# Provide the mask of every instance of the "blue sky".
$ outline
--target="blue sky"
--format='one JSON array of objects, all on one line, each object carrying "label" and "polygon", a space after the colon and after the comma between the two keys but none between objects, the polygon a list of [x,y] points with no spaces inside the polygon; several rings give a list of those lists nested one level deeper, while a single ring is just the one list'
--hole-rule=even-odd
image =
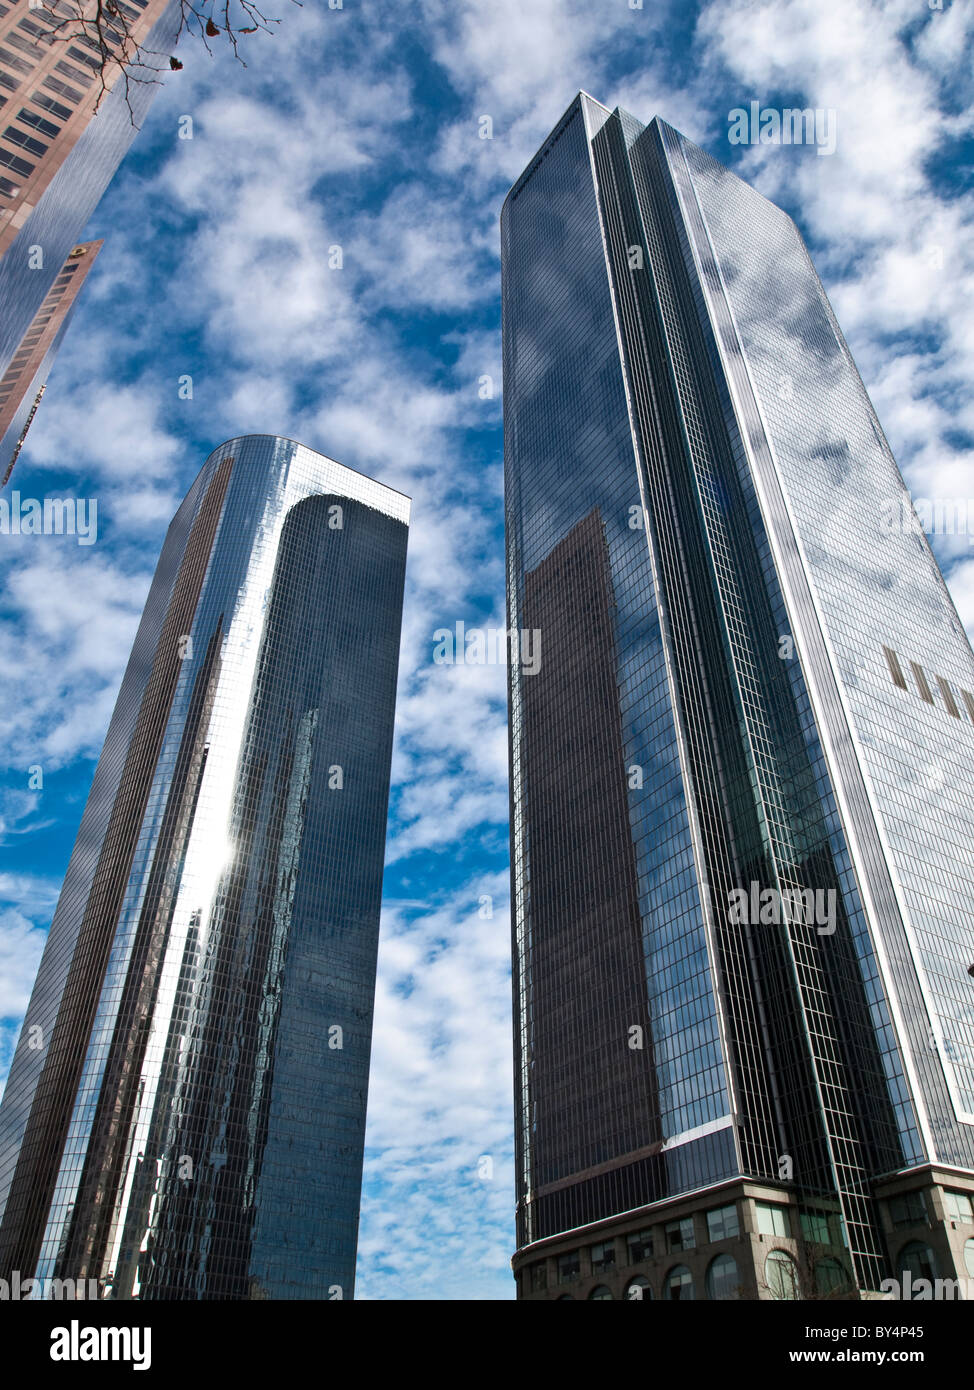
[{"label": "blue sky", "polygon": [[[614,0],[343,0],[342,10],[278,0],[279,33],[253,36],[245,67],[188,43],[88,230],[107,243],[88,281],[13,479],[23,496],[68,495],[98,498],[98,544],[79,548],[70,537],[2,537],[0,677],[4,723],[0,816],[0,1072],[4,1075],[167,520],[209,451],[227,437],[254,431],[289,435],[414,497],[378,987],[357,1296],[367,1298],[510,1298],[513,1218],[505,685],[503,668],[433,664],[433,633],[439,626],[503,624],[503,536],[498,214],[505,193],[579,88],[648,120],[657,112],[784,206],[800,224],[914,497],[974,496],[970,453],[974,436],[974,119],[970,107],[974,25],[968,6],[919,0],[720,0],[707,4]],[[728,112],[752,101],[833,109],[837,149],[823,158],[811,147],[730,145]],[[974,629],[974,552],[965,535],[935,543],[962,617]],[[43,767],[43,790],[28,790],[28,766]],[[179,399],[179,377],[193,376],[193,400]],[[177,138],[182,115],[193,117],[193,140]],[[338,245],[344,265],[329,270],[329,248]]]}]

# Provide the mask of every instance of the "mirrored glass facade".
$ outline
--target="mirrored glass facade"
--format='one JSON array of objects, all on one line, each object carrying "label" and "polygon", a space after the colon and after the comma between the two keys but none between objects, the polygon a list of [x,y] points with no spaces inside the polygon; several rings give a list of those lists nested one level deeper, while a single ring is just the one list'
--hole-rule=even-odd
[{"label": "mirrored glass facade", "polygon": [[98,1280],[104,1297],[154,1299],[349,1298],[353,1289],[383,862],[409,508],[408,498],[291,441],[256,435],[225,443],[208,460],[171,524],[102,753],[0,1107],[0,1267],[23,1278]]},{"label": "mirrored glass facade", "polygon": [[802,239],[789,217],[658,118],[647,125],[580,94],[510,193],[502,213],[505,431],[509,624],[541,630],[542,669],[510,671],[519,1249],[732,1178],[762,1180],[841,1218],[842,1243],[857,1286],[876,1289],[889,1265],[875,1181],[925,1163],[974,1170],[974,980],[974,656]]}]

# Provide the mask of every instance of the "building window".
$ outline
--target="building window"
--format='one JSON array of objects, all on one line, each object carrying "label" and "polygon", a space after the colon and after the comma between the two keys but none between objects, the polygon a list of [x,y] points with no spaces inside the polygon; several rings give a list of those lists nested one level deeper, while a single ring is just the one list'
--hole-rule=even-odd
[{"label": "building window", "polygon": [[897,655],[893,650],[883,645],[883,650],[894,684],[900,688],[907,690],[907,683],[903,675]]},{"label": "building window", "polygon": [[818,1293],[826,1297],[835,1292],[848,1289],[850,1285],[849,1277],[846,1270],[838,1260],[831,1258],[819,1260],[815,1267],[815,1286]]},{"label": "building window", "polygon": [[826,1244],[830,1243],[828,1216],[825,1212],[803,1210],[800,1214],[800,1225],[803,1238],[811,1243]]},{"label": "building window", "polygon": [[901,1250],[898,1262],[898,1270],[901,1276],[908,1272],[914,1280],[924,1279],[932,1282],[937,1276],[936,1260],[930,1247],[921,1242],[910,1242]]},{"label": "building window", "polygon": [[0,60],[13,71],[28,74],[32,71],[32,64],[28,63],[13,53],[6,49],[0,48]]},{"label": "building window", "polygon": [[68,77],[73,81],[79,83],[83,86],[89,85],[94,80],[93,76],[84,73],[72,65],[60,60],[55,66],[57,71]]},{"label": "building window", "polygon": [[35,166],[27,161],[0,147],[0,162],[22,177],[27,178],[34,170]]},{"label": "building window", "polygon": [[90,53],[86,53],[80,48],[76,46],[72,46],[67,50],[68,56],[77,62],[90,67],[96,72],[101,68],[100,59]]},{"label": "building window", "polygon": [[790,1237],[791,1232],[787,1208],[774,1204],[762,1202],[756,1202],[757,1229],[761,1234],[785,1237]]},{"label": "building window", "polygon": [[960,718],[960,712],[953,695],[950,685],[941,677],[937,675],[936,680],[942,696],[946,709],[951,716],[958,719]]},{"label": "building window", "polygon": [[798,1267],[793,1258],[785,1251],[778,1249],[770,1251],[765,1263],[765,1279],[773,1298],[780,1300],[795,1300],[800,1299]]},{"label": "building window", "polygon": [[612,1294],[609,1288],[604,1285],[599,1285],[592,1289],[588,1296],[588,1301],[599,1301],[612,1300]]},{"label": "building window", "polygon": [[923,1194],[920,1189],[892,1197],[888,1203],[889,1214],[894,1227],[912,1226],[927,1223],[927,1212]]},{"label": "building window", "polygon": [[706,1283],[708,1298],[717,1301],[737,1298],[740,1293],[741,1282],[737,1262],[728,1253],[721,1253],[711,1262],[706,1275]]},{"label": "building window", "polygon": [[613,1239],[590,1247],[591,1266],[593,1273],[599,1273],[615,1268],[615,1248]]},{"label": "building window", "polygon": [[39,90],[32,93],[31,100],[37,105],[62,121],[68,121],[73,113],[69,108],[63,106]]},{"label": "building window", "polygon": [[[25,17],[19,20],[17,27],[22,31],[30,34],[36,38],[40,38],[47,43],[50,39],[49,30]],[[16,35],[10,35],[12,40],[16,39]],[[45,21],[50,24],[50,20]]]},{"label": "building window", "polygon": [[530,1288],[532,1292],[540,1292],[547,1289],[547,1265],[544,1260],[531,1266],[530,1271]]},{"label": "building window", "polygon": [[718,1208],[709,1210],[706,1214],[709,1241],[713,1242],[739,1236],[739,1224],[736,1204],[731,1204]]},{"label": "building window", "polygon": [[689,1217],[667,1223],[665,1228],[667,1247],[668,1251],[683,1250],[690,1250],[695,1248],[694,1224],[693,1218]]},{"label": "building window", "polygon": [[38,157],[46,153],[49,146],[20,130],[16,126],[10,125],[4,131],[4,139],[26,150],[30,153]]},{"label": "building window", "polygon": [[51,76],[43,79],[42,85],[64,97],[68,100],[77,103],[82,99],[82,94],[66,84]]},{"label": "building window", "polygon": [[673,1267],[666,1278],[663,1293],[664,1299],[687,1301],[694,1299],[694,1290],[692,1276],[689,1270],[685,1266],[680,1265]]},{"label": "building window", "polygon": [[27,107],[23,107],[18,112],[17,119],[21,123],[34,129],[49,138],[55,138],[59,132],[59,127],[53,123],[44,119]]},{"label": "building window", "polygon": [[974,1212],[970,1195],[963,1193],[951,1191],[945,1191],[944,1196],[948,1219],[959,1223],[970,1224],[974,1221]]},{"label": "building window", "polygon": [[970,1277],[974,1280],[974,1239],[968,1239],[965,1243],[964,1253],[967,1272]]},{"label": "building window", "polygon": [[580,1256],[578,1250],[567,1254],[559,1255],[558,1260],[558,1283],[566,1283],[578,1278],[580,1274]]},{"label": "building window", "polygon": [[645,1229],[640,1231],[628,1233],[626,1237],[628,1258],[630,1265],[653,1257],[653,1233],[651,1229]]},{"label": "building window", "polygon": [[[654,1296],[651,1284],[648,1279],[638,1274],[628,1282],[625,1293],[626,1300],[635,1301],[652,1300]],[[974,1247],[974,1242],[969,1243]]]},{"label": "building window", "polygon": [[922,699],[929,704],[934,704],[933,696],[922,667],[915,662],[911,662],[910,665]]}]

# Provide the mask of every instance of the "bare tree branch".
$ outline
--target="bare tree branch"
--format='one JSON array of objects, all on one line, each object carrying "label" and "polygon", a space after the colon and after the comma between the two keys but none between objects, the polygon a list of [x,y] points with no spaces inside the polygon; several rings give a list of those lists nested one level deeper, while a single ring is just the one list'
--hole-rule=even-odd
[{"label": "bare tree branch", "polygon": [[[182,69],[182,62],[170,54],[155,50],[136,40],[135,29],[142,15],[124,0],[42,0],[28,12],[36,27],[32,29],[34,45],[41,48],[63,43],[73,61],[90,69],[98,80],[95,110],[118,80],[122,80],[130,118],[135,124],[131,98],[133,85],[159,83],[161,73]],[[180,0],[180,19],[176,39],[187,33],[199,41],[212,57],[211,39],[228,43],[236,60],[246,67],[240,48],[240,36],[262,32],[273,34],[281,21],[266,14],[255,0]],[[291,0],[291,4],[301,5],[301,0]]]}]

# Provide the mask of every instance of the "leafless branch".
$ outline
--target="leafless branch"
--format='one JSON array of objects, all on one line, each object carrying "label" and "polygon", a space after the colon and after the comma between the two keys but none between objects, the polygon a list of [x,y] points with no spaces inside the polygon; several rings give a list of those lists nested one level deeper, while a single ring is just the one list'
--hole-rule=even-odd
[{"label": "leafless branch", "polygon": [[[126,104],[134,124],[132,94],[134,85],[158,83],[163,72],[182,69],[183,63],[171,54],[153,49],[135,38],[136,24],[143,16],[123,0],[43,0],[28,12],[37,30],[31,30],[36,47],[62,44],[74,62],[92,71],[98,79],[95,110],[118,80],[123,81]],[[180,0],[180,16],[176,39],[187,33],[201,42],[208,54],[213,55],[212,40],[228,43],[236,60],[246,67],[240,48],[241,36],[275,32],[281,20],[267,15],[255,0]],[[291,0],[291,4],[301,5],[301,0]]]}]

